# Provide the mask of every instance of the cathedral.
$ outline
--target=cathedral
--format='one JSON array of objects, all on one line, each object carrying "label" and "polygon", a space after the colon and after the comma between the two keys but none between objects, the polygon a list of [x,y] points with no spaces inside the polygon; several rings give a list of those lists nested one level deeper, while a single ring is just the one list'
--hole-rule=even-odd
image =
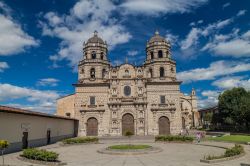
[{"label": "cathedral", "polygon": [[165,135],[170,134],[175,135],[180,134],[182,129],[186,129],[198,126],[197,99],[194,88],[189,95],[184,95],[180,90],[181,80],[177,80],[176,75],[176,63],[171,56],[171,44],[157,32],[151,38],[146,44],[146,54],[144,63],[140,67],[127,63],[117,66],[112,66],[108,59],[108,48],[107,43],[100,38],[95,31],[94,35],[83,44],[83,58],[78,65],[78,81],[73,85],[76,93],[57,99],[57,115],[71,117],[79,120],[78,132],[78,136],[120,136],[129,131],[136,135]]}]

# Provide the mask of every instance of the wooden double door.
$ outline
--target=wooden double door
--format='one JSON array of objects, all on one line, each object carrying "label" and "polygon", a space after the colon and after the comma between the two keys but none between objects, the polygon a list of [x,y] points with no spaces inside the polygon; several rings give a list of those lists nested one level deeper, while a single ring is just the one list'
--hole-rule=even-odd
[{"label": "wooden double door", "polygon": [[87,121],[87,127],[86,125],[87,131],[87,136],[98,136],[98,122],[96,118],[89,118]]},{"label": "wooden double door", "polygon": [[159,128],[159,135],[169,135],[170,133],[170,122],[168,118],[164,116],[160,117],[158,122]]},{"label": "wooden double door", "polygon": [[134,125],[134,119],[133,115],[132,115],[128,113],[126,114],[124,114],[122,118],[122,135],[125,135],[126,131],[127,133],[128,131],[133,133],[133,135],[135,134],[134,131],[135,126]]}]

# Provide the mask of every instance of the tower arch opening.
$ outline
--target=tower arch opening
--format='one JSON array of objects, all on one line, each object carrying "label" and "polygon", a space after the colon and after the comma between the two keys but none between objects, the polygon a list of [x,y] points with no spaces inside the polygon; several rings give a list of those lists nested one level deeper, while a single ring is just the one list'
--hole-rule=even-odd
[{"label": "tower arch opening", "polygon": [[96,59],[96,52],[94,50],[91,54],[91,58],[93,59]]},{"label": "tower arch opening", "polygon": [[158,58],[163,58],[163,52],[164,51],[160,50],[158,52]]},{"label": "tower arch opening", "polygon": [[90,76],[91,78],[95,78],[95,68],[91,68],[90,72]]}]

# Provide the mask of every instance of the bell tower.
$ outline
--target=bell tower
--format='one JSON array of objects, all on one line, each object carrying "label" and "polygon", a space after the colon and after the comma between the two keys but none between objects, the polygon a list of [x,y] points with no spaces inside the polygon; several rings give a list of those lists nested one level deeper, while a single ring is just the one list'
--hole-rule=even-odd
[{"label": "bell tower", "polygon": [[146,49],[146,60],[144,64],[147,69],[148,74],[147,75],[148,78],[155,81],[172,81],[176,80],[176,65],[175,61],[172,60],[171,55],[171,47],[169,41],[168,41],[160,35],[158,31],[157,30],[152,38],[147,42]]},{"label": "bell tower", "polygon": [[107,43],[102,40],[98,35],[97,31],[95,31],[93,36],[92,37],[88,39],[86,43],[84,41],[83,46],[83,60],[79,62],[78,69],[78,81],[79,83],[92,82],[102,82],[108,78],[108,73],[110,65],[110,64],[107,57],[108,50],[107,45]]}]

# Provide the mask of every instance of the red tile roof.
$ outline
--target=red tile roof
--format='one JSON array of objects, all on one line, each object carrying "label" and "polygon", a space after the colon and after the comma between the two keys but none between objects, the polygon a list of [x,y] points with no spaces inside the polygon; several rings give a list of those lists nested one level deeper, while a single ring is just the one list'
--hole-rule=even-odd
[{"label": "red tile roof", "polygon": [[13,113],[17,114],[21,114],[35,116],[45,117],[52,118],[60,119],[73,120],[77,120],[77,119],[61,116],[55,115],[44,113],[38,112],[27,110],[22,109],[18,108],[11,107],[7,106],[1,106],[0,104],[0,112]]}]

